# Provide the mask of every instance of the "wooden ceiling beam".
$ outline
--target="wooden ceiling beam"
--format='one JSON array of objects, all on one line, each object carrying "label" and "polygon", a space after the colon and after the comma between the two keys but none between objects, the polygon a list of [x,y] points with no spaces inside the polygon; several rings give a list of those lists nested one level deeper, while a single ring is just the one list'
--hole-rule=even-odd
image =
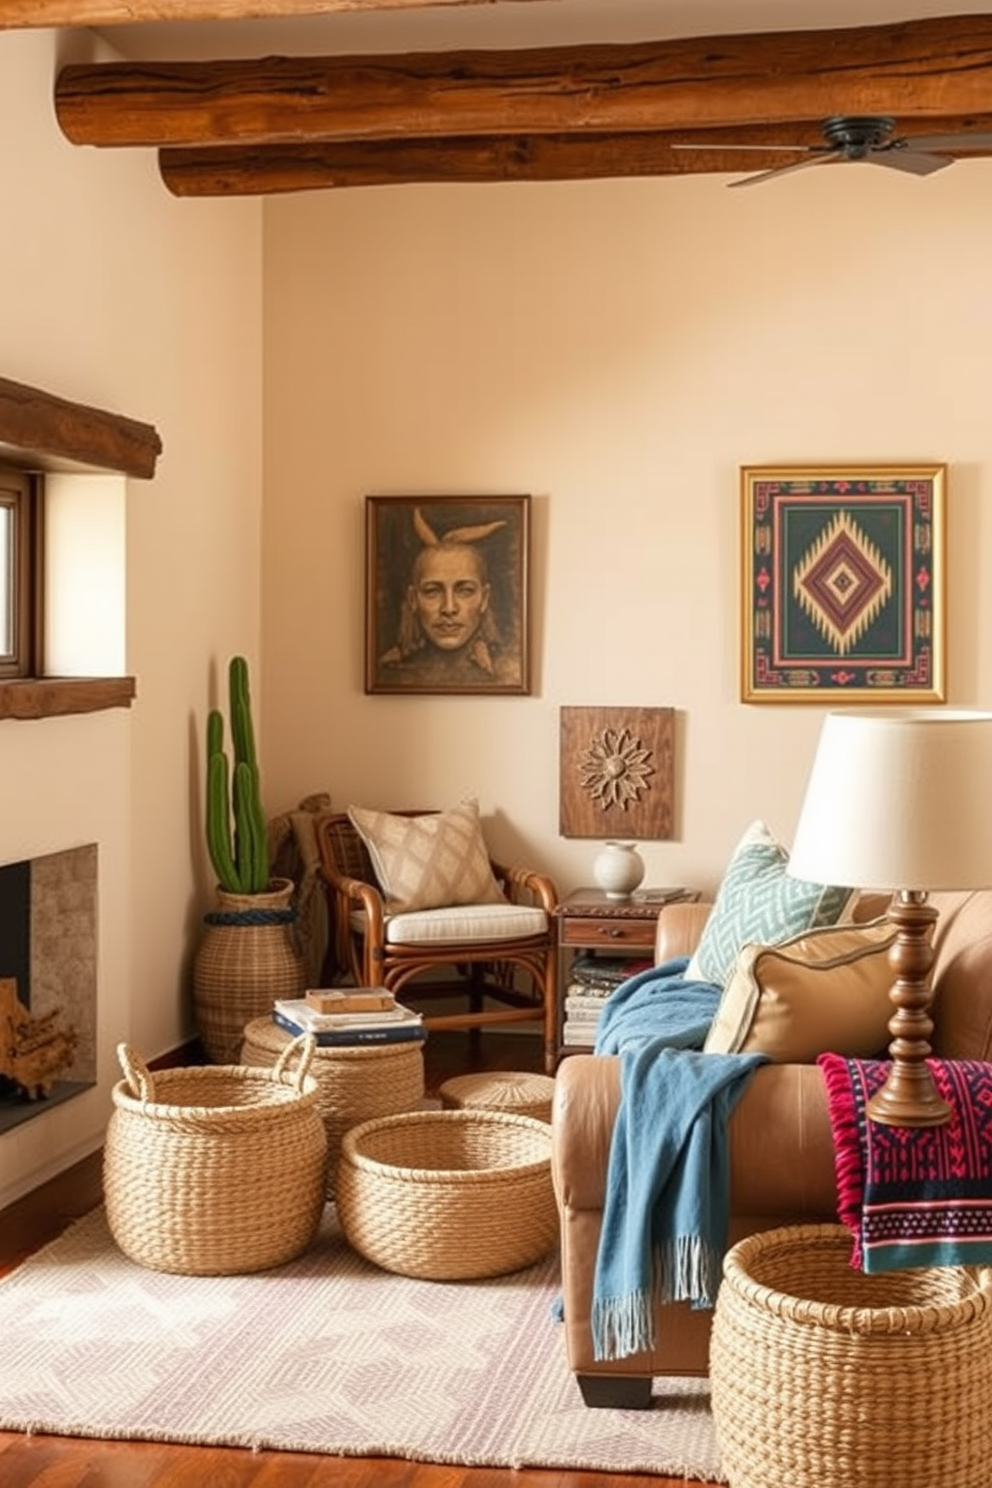
[{"label": "wooden ceiling beam", "polygon": [[75,143],[108,146],[250,145],[402,137],[648,132],[820,119],[835,113],[890,114],[900,119],[981,112],[992,106],[992,15],[936,18],[893,25],[515,51],[238,60],[178,63],[111,63],[66,66],[56,80],[55,107],[64,134]]},{"label": "wooden ceiling beam", "polygon": [[303,18],[342,12],[355,13],[488,3],[490,0],[0,0],[0,30],[54,27],[107,27],[121,24]]},{"label": "wooden ceiling beam", "polygon": [[[796,163],[809,156],[809,147],[824,145],[820,125],[804,121],[785,127],[780,125],[725,128],[721,130],[539,136],[487,136],[315,143],[298,145],[163,148],[159,153],[160,174],[169,190],[179,197],[240,196],[374,185],[527,181],[554,181],[715,173],[744,174]],[[926,133],[992,133],[992,113],[984,116],[948,116],[927,121]],[[970,150],[967,159],[992,154],[992,150]]]}]

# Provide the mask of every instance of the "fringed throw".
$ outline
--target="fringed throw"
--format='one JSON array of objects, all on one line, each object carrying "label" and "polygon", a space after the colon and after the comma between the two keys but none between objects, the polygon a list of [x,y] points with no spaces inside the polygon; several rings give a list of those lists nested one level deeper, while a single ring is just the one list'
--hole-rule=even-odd
[{"label": "fringed throw", "polygon": [[728,1229],[729,1172],[726,1131],[728,1117],[762,1055],[703,1054],[701,1050],[721,993],[717,986],[683,981],[686,957],[632,977],[612,994],[601,1017],[595,1052],[620,1055],[621,1099],[612,1138],[602,1227],[596,1267],[591,1325],[597,1359],[621,1359],[655,1346],[654,1314],[657,1304],[684,1300],[697,1307],[714,1305]]},{"label": "fringed throw", "polygon": [[936,1265],[986,1265],[992,1262],[992,1065],[979,1061],[927,1060],[940,1096],[951,1106],[951,1118],[943,1126],[920,1128],[895,1126],[868,1119],[866,1106],[891,1069],[889,1062],[823,1054],[818,1061],[826,1086],[835,1150],[839,1219],[853,1235],[852,1264],[868,1273]]}]

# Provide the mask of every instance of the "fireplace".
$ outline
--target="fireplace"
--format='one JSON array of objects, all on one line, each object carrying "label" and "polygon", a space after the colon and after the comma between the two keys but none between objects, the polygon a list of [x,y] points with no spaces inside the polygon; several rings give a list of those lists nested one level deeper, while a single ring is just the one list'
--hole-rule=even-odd
[{"label": "fireplace", "polygon": [[0,867],[0,1133],[42,1115],[55,1104],[70,1100],[95,1084],[98,911],[98,851],[95,843]]}]

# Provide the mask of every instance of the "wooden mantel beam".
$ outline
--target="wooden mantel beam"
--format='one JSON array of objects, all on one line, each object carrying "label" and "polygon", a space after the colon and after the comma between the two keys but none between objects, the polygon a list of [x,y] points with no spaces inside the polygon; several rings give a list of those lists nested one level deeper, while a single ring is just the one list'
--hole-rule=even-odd
[{"label": "wooden mantel beam", "polygon": [[52,27],[103,27],[121,24],[300,18],[343,12],[356,13],[486,3],[490,0],[0,0],[0,30]]},{"label": "wooden mantel beam", "polygon": [[[786,127],[779,125],[687,132],[484,137],[326,142],[291,145],[164,148],[159,153],[160,172],[168,190],[180,197],[237,196],[374,185],[567,180],[718,173],[745,174],[797,163],[809,156],[809,146],[824,145],[819,125],[803,122]],[[927,122],[926,132],[992,134],[992,113],[984,116],[949,116]],[[966,158],[992,155],[992,149],[971,149]]]},{"label": "wooden mantel beam", "polygon": [[880,26],[527,50],[171,63],[116,63],[66,66],[56,79],[55,108],[63,131],[73,143],[109,146],[250,145],[335,140],[649,132],[821,119],[834,113],[890,114],[900,119],[987,112],[992,108],[992,15],[937,18]]},{"label": "wooden mantel beam", "polygon": [[62,459],[95,469],[110,470],[143,479],[152,479],[163,446],[155,427],[112,412],[66,400],[39,389],[0,377],[0,446],[37,460],[43,469]]}]

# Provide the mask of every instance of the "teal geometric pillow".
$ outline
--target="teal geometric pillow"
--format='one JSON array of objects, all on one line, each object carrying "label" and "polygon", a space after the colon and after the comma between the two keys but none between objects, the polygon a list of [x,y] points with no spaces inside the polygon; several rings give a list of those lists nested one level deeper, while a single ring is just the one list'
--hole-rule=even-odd
[{"label": "teal geometric pillow", "polygon": [[788,853],[760,820],[751,824],[732,854],[696,951],[684,974],[687,980],[703,981],[724,987],[732,974],[738,954],[745,944],[775,945],[811,929],[838,924],[855,892],[852,888],[821,885],[787,876]]}]

